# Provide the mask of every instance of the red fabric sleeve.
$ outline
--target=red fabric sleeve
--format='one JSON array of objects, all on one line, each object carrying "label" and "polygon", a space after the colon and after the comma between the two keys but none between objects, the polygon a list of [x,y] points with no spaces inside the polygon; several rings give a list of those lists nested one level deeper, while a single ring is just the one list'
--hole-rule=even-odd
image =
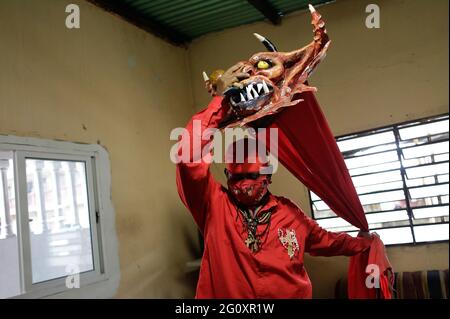
[{"label": "red fabric sleeve", "polygon": [[220,183],[214,180],[209,170],[210,164],[204,161],[201,155],[202,151],[209,142],[209,139],[203,140],[202,136],[206,129],[210,128],[212,129],[217,128],[219,123],[223,118],[227,111],[221,105],[222,97],[214,97],[206,109],[194,115],[189,122],[178,146],[178,158],[183,159],[183,151],[189,151],[188,161],[184,160],[177,164],[176,171],[176,180],[178,193],[185,206],[189,209],[195,221],[202,233],[204,233],[209,203],[214,194],[220,187]]},{"label": "red fabric sleeve", "polygon": [[[394,275],[393,270],[386,253],[384,245],[377,235],[372,235],[373,239],[369,250],[367,250],[362,253],[352,257],[349,267],[348,274],[349,274],[348,289],[349,298],[360,299],[373,299],[377,298],[384,299],[392,299],[392,289],[394,285]],[[379,294],[377,290],[373,289],[367,289],[365,282],[369,273],[366,269],[368,265],[375,265],[379,267],[379,275],[377,279],[380,285]]]},{"label": "red fabric sleeve", "polygon": [[345,233],[329,232],[319,226],[314,220],[307,218],[310,228],[310,232],[308,237],[305,242],[305,251],[309,253],[313,256],[336,256],[340,255],[349,256],[353,256],[366,250],[370,247],[372,240],[371,238],[355,238]]}]

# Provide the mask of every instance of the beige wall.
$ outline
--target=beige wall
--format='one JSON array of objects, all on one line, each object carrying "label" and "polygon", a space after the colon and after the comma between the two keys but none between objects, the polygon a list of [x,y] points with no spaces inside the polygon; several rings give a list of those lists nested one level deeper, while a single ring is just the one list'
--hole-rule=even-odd
[{"label": "beige wall", "polygon": [[[367,29],[364,24],[366,14],[364,6],[371,2],[352,0],[339,0],[334,3],[318,8],[325,20],[332,43],[326,58],[312,76],[310,83],[319,89],[317,96],[333,132],[337,135],[368,129],[404,121],[448,112],[448,1],[436,0],[426,7],[424,0],[392,0],[376,1],[381,10],[381,29]],[[284,18],[281,26],[275,27],[267,23],[258,23],[227,30],[202,37],[192,44],[189,51],[195,106],[199,108],[206,104],[209,98],[203,87],[201,76],[202,69],[210,72],[218,68],[226,68],[238,61],[246,59],[264,48],[253,37],[252,33],[257,32],[267,36],[276,44],[279,50],[288,51],[304,45],[312,39],[309,13],[301,12]],[[435,268],[448,268],[448,244],[434,244],[430,245],[388,247],[389,256],[396,271],[416,270]],[[333,296],[334,285],[339,277],[345,275],[348,259],[344,258],[306,258],[306,265],[313,283],[315,297],[327,298]],[[286,170],[282,169],[274,177],[273,192],[290,198],[299,204],[306,212],[310,212],[306,189],[297,182]]]},{"label": "beige wall", "polygon": [[[112,169],[112,199],[115,207],[121,270],[121,282],[117,297],[190,297],[193,293],[192,282],[186,281],[184,273],[185,262],[193,258],[197,240],[195,227],[179,199],[175,186],[175,169],[169,158],[169,133],[172,128],[184,125],[192,113],[192,100],[185,49],[177,48],[84,1],[46,0],[35,1],[9,0],[0,2],[0,133],[88,143],[99,143],[109,150]],[[81,10],[81,29],[71,30],[65,28],[65,8],[68,3],[78,3]]]}]

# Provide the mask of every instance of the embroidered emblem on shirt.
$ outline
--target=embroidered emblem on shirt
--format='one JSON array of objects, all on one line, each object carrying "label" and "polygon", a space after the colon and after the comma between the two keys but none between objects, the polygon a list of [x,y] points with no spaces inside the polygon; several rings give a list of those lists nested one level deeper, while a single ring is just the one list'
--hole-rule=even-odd
[{"label": "embroidered emblem on shirt", "polygon": [[287,249],[290,259],[292,259],[295,254],[299,249],[299,245],[296,236],[295,230],[291,229],[286,229],[285,233],[282,229],[278,229],[278,235],[279,239],[283,246]]}]

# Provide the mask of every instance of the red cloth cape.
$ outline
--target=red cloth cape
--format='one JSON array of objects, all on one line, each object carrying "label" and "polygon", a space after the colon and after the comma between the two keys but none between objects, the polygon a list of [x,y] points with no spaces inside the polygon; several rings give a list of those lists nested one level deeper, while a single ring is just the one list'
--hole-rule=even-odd
[{"label": "red cloth cape", "polygon": [[[304,92],[299,96],[304,100],[297,105],[287,108],[275,116],[275,120],[270,127],[278,128],[278,159],[294,176],[323,200],[336,214],[363,231],[369,231],[364,211],[341,153],[317,100],[312,92]],[[384,245],[376,235],[369,251],[351,257],[348,274],[348,292],[349,298],[380,298],[391,299],[391,293],[389,285],[393,282],[392,268],[387,258]],[[380,289],[370,289],[366,287],[366,267],[369,263],[379,266],[379,276]]]}]

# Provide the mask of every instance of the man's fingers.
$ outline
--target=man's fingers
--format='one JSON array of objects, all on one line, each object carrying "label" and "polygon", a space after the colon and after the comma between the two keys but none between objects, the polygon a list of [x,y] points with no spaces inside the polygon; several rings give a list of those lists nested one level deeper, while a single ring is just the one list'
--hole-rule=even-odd
[{"label": "man's fingers", "polygon": [[243,88],[243,84],[239,83],[242,79],[249,78],[249,74],[245,73],[236,73],[238,74],[234,74],[234,76],[230,79],[232,83],[232,86],[237,87],[241,89]]},{"label": "man's fingers", "polygon": [[248,78],[251,76],[247,73],[245,72],[242,72],[234,74],[235,77],[240,78]]},{"label": "man's fingers", "polygon": [[359,231],[358,236],[359,237],[367,238],[371,238],[371,234],[369,232]]},{"label": "man's fingers", "polygon": [[228,69],[228,70],[226,71],[231,73],[239,69],[239,67],[240,69],[242,65],[241,61],[240,63],[238,63]]},{"label": "man's fingers", "polygon": [[229,70],[230,74],[223,75],[219,78],[218,82],[219,92],[222,92],[227,90],[227,88],[234,87],[240,88],[241,89],[243,88],[243,84],[239,83],[242,79],[245,79],[250,77],[249,73],[243,72],[232,72],[232,69],[236,69],[241,66],[234,66]]},{"label": "man's fingers", "polygon": [[234,73],[234,72],[238,70],[240,66],[239,65],[235,65],[231,67],[223,74],[230,75]]}]

